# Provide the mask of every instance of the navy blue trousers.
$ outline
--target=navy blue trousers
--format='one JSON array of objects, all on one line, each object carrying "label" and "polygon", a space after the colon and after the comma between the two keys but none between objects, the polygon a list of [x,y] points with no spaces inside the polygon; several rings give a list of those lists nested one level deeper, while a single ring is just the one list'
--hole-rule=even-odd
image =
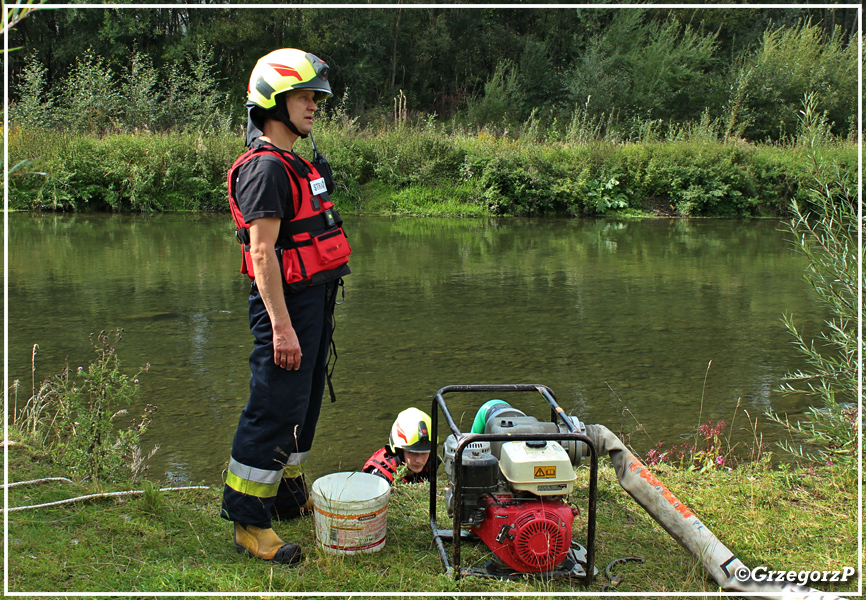
[{"label": "navy blue trousers", "polygon": [[254,337],[254,348],[249,358],[251,372],[249,401],[242,411],[234,439],[221,512],[223,518],[266,528],[271,527],[271,514],[275,501],[302,502],[303,498],[277,498],[286,494],[285,485],[279,486],[285,466],[302,464],[311,449],[326,384],[326,372],[332,333],[332,321],[337,283],[331,282],[312,286],[286,296],[287,308],[303,354],[299,370],[282,369],[274,363],[272,326],[261,296],[254,290],[249,299],[250,330]]}]

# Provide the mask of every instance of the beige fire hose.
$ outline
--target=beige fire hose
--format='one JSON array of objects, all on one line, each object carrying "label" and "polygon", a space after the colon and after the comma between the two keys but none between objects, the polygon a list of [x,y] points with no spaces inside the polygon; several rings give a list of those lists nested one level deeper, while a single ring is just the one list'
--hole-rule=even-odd
[{"label": "beige fire hose", "polygon": [[650,516],[654,518],[676,541],[700,561],[705,569],[724,591],[760,593],[762,598],[772,599],[845,600],[837,595],[829,594],[791,581],[757,581],[753,576],[753,572],[747,567],[683,504],[628,450],[615,434],[602,425],[586,425],[586,434],[594,444],[599,456],[609,455],[620,484]]}]

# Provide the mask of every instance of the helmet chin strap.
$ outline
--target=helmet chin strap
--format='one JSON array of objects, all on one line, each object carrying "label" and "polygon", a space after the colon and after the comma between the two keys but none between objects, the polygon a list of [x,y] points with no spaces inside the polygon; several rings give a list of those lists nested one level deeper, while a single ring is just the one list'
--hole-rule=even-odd
[{"label": "helmet chin strap", "polygon": [[309,134],[302,134],[291,120],[285,104],[285,99],[281,98],[277,100],[276,111],[276,115],[277,119],[288,127],[291,132],[303,139],[307,138]]},{"label": "helmet chin strap", "polygon": [[283,118],[280,114],[280,121],[284,123],[292,132],[300,137],[300,138],[305,139],[308,137],[308,134],[302,134],[288,117]]}]

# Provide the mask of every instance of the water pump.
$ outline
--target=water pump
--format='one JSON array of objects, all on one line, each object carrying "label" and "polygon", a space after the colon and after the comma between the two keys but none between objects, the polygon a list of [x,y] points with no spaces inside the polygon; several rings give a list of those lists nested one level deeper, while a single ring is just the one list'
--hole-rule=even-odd
[{"label": "water pump", "polygon": [[[437,472],[430,472],[430,523],[433,539],[447,573],[456,580],[465,575],[512,578],[533,574],[552,579],[568,577],[589,586],[599,570],[594,567],[598,456],[608,454],[621,487],[673,538],[696,558],[724,591],[745,592],[769,600],[784,598],[799,600],[846,600],[790,581],[780,582],[752,578],[751,571],[713,534],[709,527],[664,486],[631,452],[615,434],[602,425],[585,425],[573,416],[566,416],[549,387],[541,385],[516,384],[512,385],[454,385],[441,388],[434,397],[431,430],[435,435],[440,411],[451,431],[443,446],[444,466],[448,480],[445,492],[446,509],[454,524],[451,530],[440,528],[437,521]],[[449,411],[443,396],[453,392],[516,392],[539,391],[551,407],[550,423],[530,417],[499,399],[481,406],[470,433],[461,433]],[[576,510],[567,502],[576,478],[572,468],[589,457],[585,547],[571,539]],[[480,539],[496,556],[481,569],[460,567],[460,549],[462,540]],[[453,555],[449,561],[444,542],[453,542]],[[612,560],[605,572],[614,564],[634,557]]]},{"label": "water pump", "polygon": [[[443,445],[444,470],[447,480],[444,497],[447,513],[463,537],[480,539],[493,553],[494,558],[485,568],[487,575],[506,576],[528,573],[586,577],[586,548],[573,542],[572,529],[579,510],[568,502],[577,476],[574,470],[589,453],[589,446],[582,440],[586,427],[575,417],[562,415],[559,421],[541,421],[520,411],[501,400],[492,400],[481,406],[469,435],[457,432],[448,436]],[[454,532],[439,530],[442,537],[454,537]]]}]

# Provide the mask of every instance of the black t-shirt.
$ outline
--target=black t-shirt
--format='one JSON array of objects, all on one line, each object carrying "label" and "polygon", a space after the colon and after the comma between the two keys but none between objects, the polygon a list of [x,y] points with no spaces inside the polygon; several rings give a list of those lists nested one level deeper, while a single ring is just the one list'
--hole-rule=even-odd
[{"label": "black t-shirt", "polygon": [[269,217],[278,217],[284,219],[292,219],[295,213],[290,181],[284,163],[278,158],[269,154],[258,154],[239,167],[235,191],[235,197],[245,221],[249,223],[258,218]]}]

